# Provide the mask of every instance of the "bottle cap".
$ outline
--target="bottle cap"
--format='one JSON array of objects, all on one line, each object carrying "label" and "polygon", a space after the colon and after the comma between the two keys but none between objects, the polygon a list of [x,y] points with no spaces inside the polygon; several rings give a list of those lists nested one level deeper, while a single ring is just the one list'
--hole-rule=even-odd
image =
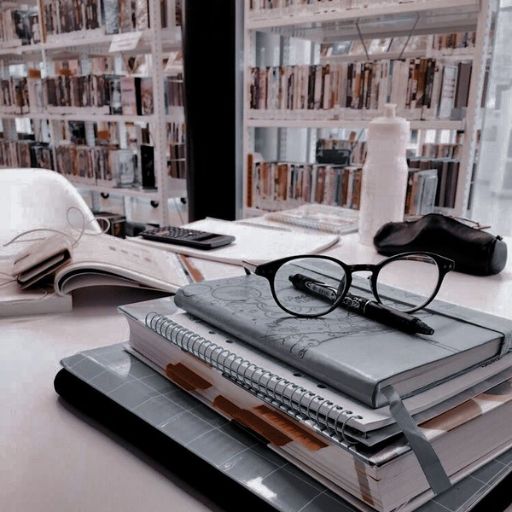
[{"label": "bottle cap", "polygon": [[386,103],[384,106],[384,113],[385,117],[389,117],[393,118],[396,117],[396,104],[390,103]]}]

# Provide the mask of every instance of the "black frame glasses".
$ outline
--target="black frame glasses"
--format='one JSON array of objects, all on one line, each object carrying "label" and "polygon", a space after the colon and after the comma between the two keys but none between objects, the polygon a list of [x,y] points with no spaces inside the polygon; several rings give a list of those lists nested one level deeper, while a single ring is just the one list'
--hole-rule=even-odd
[{"label": "black frame glasses", "polygon": [[[333,257],[321,255],[303,255],[287,257],[258,265],[254,265],[247,262],[242,262],[247,275],[253,273],[267,279],[270,285],[273,298],[280,308],[293,316],[307,318],[314,318],[323,316],[336,309],[347,294],[352,283],[352,274],[356,272],[371,272],[370,280],[371,290],[378,303],[383,303],[378,290],[377,282],[379,274],[387,265],[397,260],[406,259],[424,261],[428,258],[435,261],[438,269],[438,281],[431,295],[420,305],[402,311],[408,313],[412,313],[426,307],[436,296],[447,273],[455,268],[455,264],[453,260],[431,252],[406,252],[384,259],[376,264],[361,264],[349,265]],[[281,266],[296,259],[318,259],[332,262],[342,267],[344,271],[344,289],[338,289],[336,298],[328,310],[320,313],[308,314],[303,314],[292,311],[282,304],[278,298],[275,287],[275,277]]]}]

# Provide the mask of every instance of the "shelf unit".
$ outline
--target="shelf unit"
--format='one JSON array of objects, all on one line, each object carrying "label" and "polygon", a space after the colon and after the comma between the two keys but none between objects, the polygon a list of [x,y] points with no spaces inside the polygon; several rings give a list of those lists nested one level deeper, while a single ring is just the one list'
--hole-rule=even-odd
[{"label": "shelf unit", "polygon": [[[258,59],[265,60],[257,48],[257,39],[279,37],[278,50],[279,65],[296,65],[290,46],[290,40],[308,41],[311,46],[309,61],[300,64],[310,64],[367,61],[366,55],[320,57],[319,44],[368,38],[408,37],[412,34],[421,35],[476,31],[475,49],[439,51],[404,51],[401,58],[428,57],[450,62],[471,61],[473,65],[467,107],[464,118],[459,120],[443,119],[425,120],[411,119],[411,130],[418,130],[418,140],[423,141],[428,130],[436,130],[436,141],[444,129],[454,134],[458,131],[464,131],[464,141],[456,193],[455,206],[451,212],[462,217],[466,215],[474,162],[477,136],[481,121],[481,104],[493,11],[493,0],[412,0],[406,2],[388,0],[361,1],[334,0],[327,5],[324,1],[306,5],[250,11],[250,0],[246,0],[244,12],[244,67],[243,144],[243,216],[250,216],[263,211],[248,207],[248,155],[255,152],[255,129],[279,128],[277,137],[273,131],[273,139],[277,140],[278,152],[284,153],[289,142],[285,129],[309,128],[306,140],[310,157],[314,146],[315,130],[323,128],[357,130],[367,128],[369,120],[379,113],[344,109],[329,111],[300,110],[292,111],[250,110],[250,68],[255,66]],[[371,60],[399,58],[399,53],[379,53],[370,55]],[[275,49],[271,59],[276,60]],[[352,8],[345,7],[351,2]]]},{"label": "shelf unit", "polygon": [[[147,0],[152,28],[139,31],[138,41],[130,47],[116,52],[112,45],[127,34],[106,34],[104,26],[93,30],[84,30],[49,36],[38,44],[22,45],[20,40],[0,42],[0,71],[17,64],[41,68],[43,76],[48,76],[55,60],[77,59],[81,60],[98,56],[110,56],[120,60],[124,57],[146,54],[150,56],[153,88],[153,115],[112,115],[80,108],[64,113],[48,112],[13,113],[0,109],[0,119],[5,136],[17,138],[16,120],[27,119],[33,122],[47,123],[52,146],[60,143],[57,126],[61,121],[84,121],[89,145],[94,145],[90,141],[94,123],[107,122],[116,123],[120,141],[125,131],[126,122],[140,126],[147,126],[151,134],[151,143],[154,148],[154,166],[156,189],[126,188],[85,183],[68,178],[76,187],[91,194],[92,204],[96,207],[99,203],[98,194],[124,197],[125,210],[128,210],[129,200],[135,198],[151,201],[152,206],[158,209],[157,216],[159,223],[164,225],[169,223],[168,199],[186,197],[186,179],[175,179],[168,176],[167,137],[169,123],[185,121],[183,107],[171,107],[166,114],[164,80],[169,71],[163,65],[167,53],[182,49],[181,27],[175,24],[176,0],[167,1],[169,12],[168,27],[160,29],[162,22],[161,0]],[[44,0],[37,0],[28,3],[37,7],[40,21],[42,16]],[[18,5],[28,5],[25,0]]]}]

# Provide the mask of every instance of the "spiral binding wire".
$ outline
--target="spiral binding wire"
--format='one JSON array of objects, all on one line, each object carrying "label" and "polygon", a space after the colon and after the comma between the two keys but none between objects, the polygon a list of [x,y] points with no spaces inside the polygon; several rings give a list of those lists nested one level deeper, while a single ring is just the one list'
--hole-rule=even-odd
[{"label": "spiral binding wire", "polygon": [[269,401],[277,402],[280,408],[295,416],[304,420],[310,420],[316,428],[325,434],[349,445],[355,444],[353,440],[348,439],[346,429],[350,420],[363,418],[307,389],[294,383],[247,360],[224,347],[220,346],[170,319],[156,313],[149,313],[145,319],[145,325],[183,350],[192,354],[199,359],[222,372],[233,380]]}]

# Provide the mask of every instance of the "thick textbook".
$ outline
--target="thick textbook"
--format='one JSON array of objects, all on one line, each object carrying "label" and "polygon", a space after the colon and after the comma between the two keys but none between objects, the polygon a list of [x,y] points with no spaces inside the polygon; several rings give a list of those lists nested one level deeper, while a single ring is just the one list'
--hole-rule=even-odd
[{"label": "thick textbook", "polygon": [[[256,439],[220,416],[213,415],[210,409],[125,351],[121,344],[79,353],[62,360],[63,369],[55,379],[55,390],[65,399],[112,429],[122,437],[128,439],[144,449],[150,442],[147,435],[130,436],[129,426],[143,425],[155,433],[150,439],[161,439],[165,435],[171,442],[162,445],[162,450],[172,456],[163,458],[175,468],[177,459],[176,444],[182,446],[196,458],[196,463],[208,465],[232,481],[282,512],[316,511],[321,512],[341,511],[352,512],[359,510],[307,475],[307,468],[301,470],[277,455],[260,439]],[[471,476],[465,475],[459,484],[419,508],[417,512],[467,512],[494,490],[477,512],[490,510],[489,503],[496,504],[497,494],[502,498],[507,492],[501,487],[494,489],[512,471],[512,451],[509,450],[474,472]],[[219,492],[228,491],[229,487],[219,484]]]},{"label": "thick textbook", "polygon": [[[401,332],[340,308],[323,317],[315,319],[301,319],[288,315],[279,308],[272,297],[268,281],[258,276],[252,275],[193,284],[179,289],[174,300],[180,308],[320,380],[325,384],[375,408],[389,403],[383,390],[391,384],[402,397],[413,395],[483,363],[489,362],[508,351],[512,329],[512,322],[453,305],[437,303],[417,315],[436,331],[432,336],[412,335]],[[389,288],[389,296],[407,303],[407,293]],[[367,293],[363,283],[354,287],[359,294]],[[289,286],[286,282],[276,286]]]}]

